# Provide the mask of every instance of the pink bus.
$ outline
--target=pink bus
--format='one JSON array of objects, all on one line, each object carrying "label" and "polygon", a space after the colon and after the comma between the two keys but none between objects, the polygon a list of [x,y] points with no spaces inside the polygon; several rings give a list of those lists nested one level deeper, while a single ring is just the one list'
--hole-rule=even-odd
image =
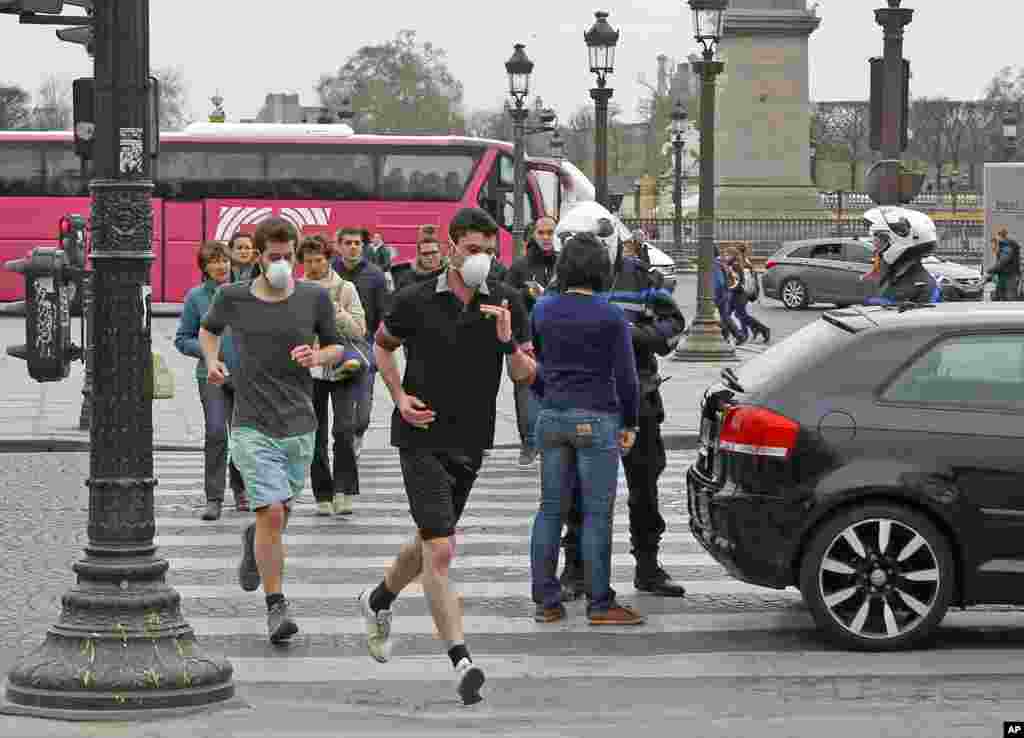
[{"label": "pink bus", "polygon": [[[513,146],[505,142],[454,136],[403,136],[355,134],[345,125],[205,124],[190,125],[183,133],[163,133],[155,178],[153,262],[151,276],[154,302],[181,302],[187,290],[200,280],[194,257],[199,243],[207,239],[228,240],[235,231],[251,231],[261,220],[276,214],[290,220],[303,232],[322,232],[350,224],[381,233],[386,243],[397,251],[395,262],[413,259],[418,225],[433,224],[444,230],[455,211],[469,205],[485,207],[501,225],[501,257],[506,264],[512,257]],[[74,153],[71,132],[4,131],[0,133],[0,262],[22,257],[34,246],[55,244],[60,217],[74,212],[89,217],[88,179]],[[527,160],[528,182],[524,212],[527,221],[558,210],[566,203],[594,198],[594,188],[585,176],[569,162],[533,158]],[[0,269],[0,302],[23,299],[22,276]]]}]

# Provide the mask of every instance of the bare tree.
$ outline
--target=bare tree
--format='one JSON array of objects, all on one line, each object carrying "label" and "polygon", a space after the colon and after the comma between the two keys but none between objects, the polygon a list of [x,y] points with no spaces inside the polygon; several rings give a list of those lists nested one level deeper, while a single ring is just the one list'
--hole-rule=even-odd
[{"label": "bare tree", "polygon": [[823,145],[840,154],[850,163],[850,178],[849,191],[858,190],[858,170],[861,163],[869,160],[870,129],[870,105],[864,101],[843,101],[819,103],[816,118],[812,118],[812,124],[818,126],[816,133],[819,151]]},{"label": "bare tree", "polygon": [[943,97],[921,98],[912,101],[910,115],[914,146],[916,152],[935,169],[935,180],[937,185],[941,182],[942,172],[948,157],[951,122],[954,117],[950,110],[958,105]]},{"label": "bare tree", "polygon": [[73,111],[72,88],[71,82],[51,74],[45,78],[38,91],[35,104],[32,111],[32,127],[41,130],[66,130],[72,128],[73,118]]},{"label": "bare tree", "polygon": [[31,116],[29,105],[30,97],[28,92],[15,85],[0,85],[0,130],[5,130],[22,128],[29,124]]},{"label": "bare tree", "polygon": [[182,68],[169,66],[152,70],[152,75],[159,81],[159,101],[160,109],[159,114],[161,130],[181,130],[189,121],[186,111],[188,94],[187,87]]},{"label": "bare tree", "polygon": [[991,157],[993,149],[994,138],[998,136],[998,125],[1001,118],[998,106],[986,101],[980,101],[967,104],[967,122],[964,139],[964,154],[969,164],[968,168],[969,188],[974,191],[978,191],[978,168]]}]

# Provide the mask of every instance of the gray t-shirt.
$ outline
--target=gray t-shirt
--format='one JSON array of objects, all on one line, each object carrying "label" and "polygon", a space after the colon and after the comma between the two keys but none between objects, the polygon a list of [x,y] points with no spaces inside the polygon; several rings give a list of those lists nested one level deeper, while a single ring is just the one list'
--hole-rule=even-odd
[{"label": "gray t-shirt", "polygon": [[317,337],[321,347],[339,344],[334,307],[326,290],[318,285],[306,282],[298,282],[292,295],[282,302],[266,302],[251,294],[251,282],[226,285],[219,290],[202,324],[209,332],[220,335],[230,327],[240,362],[233,384],[236,392],[234,426],[253,428],[271,437],[284,438],[316,431],[317,423],[312,403],[312,380],[309,370],[302,367],[291,357],[291,351],[298,345],[312,345]]}]

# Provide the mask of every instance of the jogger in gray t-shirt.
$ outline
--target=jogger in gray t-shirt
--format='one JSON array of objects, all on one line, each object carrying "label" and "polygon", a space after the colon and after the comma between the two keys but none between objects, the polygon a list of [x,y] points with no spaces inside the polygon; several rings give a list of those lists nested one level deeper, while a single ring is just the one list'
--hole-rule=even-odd
[{"label": "jogger in gray t-shirt", "polygon": [[236,393],[234,429],[230,442],[231,454],[245,482],[257,521],[243,532],[243,555],[239,570],[239,582],[244,591],[255,591],[262,581],[268,608],[268,630],[271,643],[286,641],[298,631],[282,592],[284,553],[282,542],[292,499],[302,491],[313,453],[316,419],[313,409],[311,368],[341,361],[333,306],[325,288],[308,283],[296,283],[292,276],[298,235],[290,222],[275,217],[260,224],[254,237],[263,275],[252,281],[220,288],[203,322],[199,338],[211,384],[222,384],[226,368],[218,359],[221,333],[229,326],[241,361],[234,382]]}]

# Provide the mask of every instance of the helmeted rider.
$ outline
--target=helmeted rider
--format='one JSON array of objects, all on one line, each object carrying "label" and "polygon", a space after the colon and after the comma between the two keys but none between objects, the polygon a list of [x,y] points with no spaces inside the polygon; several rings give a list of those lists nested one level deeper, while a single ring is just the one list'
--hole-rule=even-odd
[{"label": "helmeted rider", "polygon": [[[661,383],[656,355],[667,356],[677,345],[687,325],[670,289],[664,289],[662,275],[640,259],[623,255],[623,243],[631,239],[630,231],[605,208],[596,202],[580,202],[564,213],[556,229],[555,247],[558,251],[573,235],[583,232],[593,233],[605,244],[614,267],[609,279],[609,299],[623,308],[630,322],[640,384],[640,419],[636,441],[631,451],[622,458],[629,491],[629,515],[632,552],[636,560],[634,586],[639,590],[663,596],[682,597],[686,590],[660,566],[658,559],[661,538],[666,527],[658,505],[658,480],[667,463],[660,425],[666,418],[659,388]],[[574,503],[569,515],[568,529],[563,542],[566,552],[566,565],[562,578],[564,598],[579,597],[585,590],[579,540],[581,521],[578,505]]]},{"label": "helmeted rider", "polygon": [[879,278],[879,296],[866,299],[867,304],[933,303],[941,301],[941,290],[935,280],[922,264],[922,259],[935,251],[937,244],[937,230],[931,218],[923,212],[897,206],[882,206],[866,212],[864,216],[874,243],[875,253],[874,269],[863,278]]}]

